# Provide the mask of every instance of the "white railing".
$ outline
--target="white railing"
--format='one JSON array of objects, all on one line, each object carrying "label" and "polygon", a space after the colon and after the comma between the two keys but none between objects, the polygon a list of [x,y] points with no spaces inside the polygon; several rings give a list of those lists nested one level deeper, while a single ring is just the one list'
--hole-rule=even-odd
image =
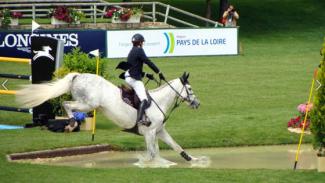
[{"label": "white railing", "polygon": [[[155,22],[159,20],[167,24],[173,25],[174,22],[190,27],[201,27],[198,25],[209,25],[215,27],[223,25],[218,22],[208,19],[180,9],[163,3],[157,2],[131,2],[117,3],[101,2],[93,3],[87,2],[69,3],[68,0],[65,4],[61,1],[54,1],[50,3],[33,3],[25,4],[27,3],[7,4],[0,4],[0,9],[7,8],[13,11],[23,12],[23,17],[35,19],[38,18],[48,18],[48,14],[51,9],[56,6],[68,6],[77,7],[85,13],[86,17],[89,17],[93,19],[93,23],[97,23],[97,18],[103,18],[103,17],[108,7],[117,7],[130,6],[128,7],[136,6],[140,6],[145,10],[143,17],[148,20]],[[191,22],[183,20],[174,16],[170,16],[172,11],[195,20]],[[201,24],[197,24],[197,21],[202,22]]]}]

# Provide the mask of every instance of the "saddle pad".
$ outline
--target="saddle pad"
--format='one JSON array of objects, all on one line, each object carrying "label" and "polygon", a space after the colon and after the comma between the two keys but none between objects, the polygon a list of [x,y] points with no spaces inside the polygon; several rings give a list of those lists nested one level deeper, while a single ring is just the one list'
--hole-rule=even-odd
[{"label": "saddle pad", "polygon": [[[119,87],[121,91],[121,97],[123,101],[133,107],[138,110],[141,101],[140,100],[136,94],[133,88],[131,88],[128,86],[123,84],[119,86]],[[146,93],[148,97],[148,104],[147,108],[151,106],[151,103],[152,99],[147,90]]]},{"label": "saddle pad", "polygon": [[138,97],[135,93],[135,91],[131,88],[127,86],[122,84],[119,88],[121,89],[121,96],[123,101],[136,109],[140,108],[139,107],[140,101]]}]

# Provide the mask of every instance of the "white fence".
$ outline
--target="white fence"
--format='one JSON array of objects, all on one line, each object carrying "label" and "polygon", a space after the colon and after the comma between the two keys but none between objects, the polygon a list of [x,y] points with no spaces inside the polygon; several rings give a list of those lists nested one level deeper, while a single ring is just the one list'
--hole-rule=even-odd
[{"label": "white fence", "polygon": [[[23,17],[35,19],[38,18],[47,18],[50,10],[51,9],[56,6],[70,6],[77,7],[87,15],[85,16],[92,18],[94,23],[96,23],[98,18],[102,18],[108,7],[116,7],[127,6],[132,7],[136,6],[144,9],[144,18],[153,22],[155,22],[158,20],[171,25],[175,23],[182,24],[183,26],[194,27],[200,27],[200,25],[204,25],[208,24],[213,27],[220,26],[223,25],[215,21],[211,20],[194,14],[180,9],[166,4],[158,2],[135,2],[115,3],[111,3],[99,0],[98,1],[86,0],[80,0],[77,2],[72,2],[72,0],[55,0],[43,1],[35,0],[28,3],[22,3],[27,1],[21,1],[1,1],[0,9],[6,8],[23,13]],[[170,15],[173,11],[191,18],[192,22],[182,20],[178,18]],[[199,22],[202,24],[197,24]]]}]

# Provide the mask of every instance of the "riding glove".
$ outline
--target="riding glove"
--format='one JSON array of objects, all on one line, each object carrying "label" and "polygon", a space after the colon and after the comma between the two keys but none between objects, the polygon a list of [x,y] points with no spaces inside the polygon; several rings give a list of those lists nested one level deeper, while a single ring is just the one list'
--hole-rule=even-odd
[{"label": "riding glove", "polygon": [[159,75],[160,80],[164,80],[165,81],[166,80],[163,74],[163,73],[160,72]]},{"label": "riding glove", "polygon": [[145,75],[148,79],[153,80],[154,80],[154,78],[153,74],[149,74],[145,73],[147,74]]}]

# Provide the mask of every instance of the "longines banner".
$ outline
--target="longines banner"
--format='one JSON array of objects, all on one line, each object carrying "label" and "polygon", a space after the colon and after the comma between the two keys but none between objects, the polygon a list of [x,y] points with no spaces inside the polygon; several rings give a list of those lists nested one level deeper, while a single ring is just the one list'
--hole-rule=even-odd
[{"label": "longines banner", "polygon": [[171,29],[141,30],[107,31],[107,58],[119,58],[126,57],[131,48],[132,48],[131,39],[134,34],[139,33],[143,35],[145,39],[144,49],[147,55],[153,57],[176,56],[188,56],[211,55],[238,55],[238,28],[208,28],[204,29]]},{"label": "longines banner", "polygon": [[[106,56],[106,31],[102,30],[57,30],[59,31],[53,30],[40,30],[34,33],[34,35],[44,37],[50,37],[63,40],[64,42],[64,51],[69,52],[72,48],[76,47],[80,47],[82,51],[87,53],[98,48],[102,56]],[[32,36],[30,31],[0,31],[0,56],[6,57],[31,58],[31,38]]]}]

